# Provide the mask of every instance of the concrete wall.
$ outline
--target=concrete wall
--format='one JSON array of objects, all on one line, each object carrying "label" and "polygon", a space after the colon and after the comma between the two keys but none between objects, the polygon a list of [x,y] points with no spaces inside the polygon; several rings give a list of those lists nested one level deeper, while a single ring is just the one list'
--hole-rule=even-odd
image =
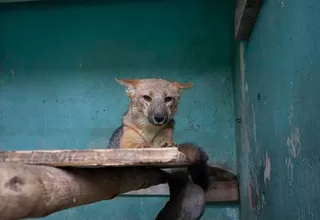
[{"label": "concrete wall", "polygon": [[[222,162],[226,162],[236,171],[232,73],[234,49],[233,40],[233,25],[234,1],[217,0],[213,1],[188,0],[154,1],[138,1],[113,1],[74,4],[68,3],[38,3],[1,6],[0,15],[0,148],[4,150],[104,148],[111,133],[121,122],[121,117],[127,108],[128,100],[123,87],[115,82],[114,77],[162,77],[183,82],[194,82],[195,86],[183,94],[177,119],[176,142],[194,141],[204,146],[212,159]],[[168,198],[153,197],[120,197],[116,199],[64,211],[46,218],[51,220],[66,219],[70,220],[83,219],[132,219],[153,219]],[[208,207],[203,219],[239,219],[237,206],[213,205]]]},{"label": "concrete wall", "polygon": [[319,115],[320,109],[319,87],[320,81],[320,22],[319,18],[320,4],[319,0],[295,0],[287,1],[269,0],[264,3],[249,42],[238,44],[237,61],[234,89],[235,95],[236,116],[242,119],[241,123],[236,126],[239,166],[241,177],[241,219],[246,220],[256,219],[263,220],[275,219],[283,220],[288,219],[311,220],[320,219],[319,205],[320,201],[320,178],[319,174],[320,162],[320,119]]}]

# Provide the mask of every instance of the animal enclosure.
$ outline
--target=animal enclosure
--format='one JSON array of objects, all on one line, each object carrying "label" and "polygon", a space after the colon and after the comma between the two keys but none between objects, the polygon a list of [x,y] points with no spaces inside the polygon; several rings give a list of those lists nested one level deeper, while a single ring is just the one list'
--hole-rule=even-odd
[{"label": "animal enclosure", "polygon": [[[205,148],[211,159],[228,165],[232,171],[236,173],[236,165],[232,75],[234,59],[234,1],[178,1],[108,1],[80,2],[74,3],[63,1],[57,3],[35,2],[2,4],[0,14],[1,97],[1,128],[0,141],[2,150],[105,149],[112,133],[121,123],[122,116],[127,110],[129,101],[124,88],[116,82],[114,78],[144,78],[157,77],[184,82],[194,82],[193,88],[183,91],[176,119],[176,126],[174,138],[177,143],[185,141],[194,141]],[[122,196],[112,200],[70,209],[52,215],[44,219],[100,219],[107,215],[109,219],[152,219],[167,200],[168,196]],[[210,219],[214,216],[225,219],[238,219],[238,205],[229,205],[209,205],[203,219]]]},{"label": "animal enclosure", "polygon": [[[264,1],[258,16],[261,1],[241,0],[197,0],[71,1],[0,1],[0,147],[1,151],[62,150],[80,150],[105,149],[112,133],[121,123],[122,115],[127,111],[129,100],[123,88],[113,78],[151,78],[158,77],[174,81],[195,83],[193,87],[183,92],[176,117],[175,142],[195,141],[207,151],[211,162],[228,165],[232,172],[239,174],[240,203],[208,203],[203,219],[244,220],[263,219],[320,219],[318,207],[320,183],[317,173],[319,169],[319,122],[317,114],[320,104],[317,95],[319,81],[320,31],[317,19],[320,4],[317,0]],[[149,195],[141,195],[146,192],[120,196],[113,199],[61,211],[41,219],[51,220],[102,219],[153,219],[169,197],[149,189]],[[236,42],[241,39],[248,42]]]}]

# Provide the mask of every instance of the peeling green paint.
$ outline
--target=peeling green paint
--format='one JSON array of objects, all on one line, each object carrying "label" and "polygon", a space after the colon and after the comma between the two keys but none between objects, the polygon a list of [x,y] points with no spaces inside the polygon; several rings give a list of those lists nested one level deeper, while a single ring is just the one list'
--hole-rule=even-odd
[{"label": "peeling green paint", "polygon": [[235,95],[235,117],[241,117],[241,124],[236,126],[238,165],[240,176],[241,212],[241,219],[245,220],[294,219],[305,220],[320,219],[319,203],[320,183],[318,172],[320,165],[320,137],[318,133],[320,127],[319,118],[320,106],[319,91],[320,77],[319,73],[320,69],[320,20],[318,19],[320,10],[320,2],[316,0],[301,1],[297,0],[285,1],[270,0],[264,2],[250,39],[247,43],[240,42],[237,47],[236,69],[234,79],[234,92],[242,95]]}]

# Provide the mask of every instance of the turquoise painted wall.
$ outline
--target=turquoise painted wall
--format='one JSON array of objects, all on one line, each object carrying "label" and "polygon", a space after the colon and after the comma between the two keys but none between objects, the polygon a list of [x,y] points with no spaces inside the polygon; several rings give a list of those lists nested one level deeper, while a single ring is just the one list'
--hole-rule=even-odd
[{"label": "turquoise painted wall", "polygon": [[320,22],[319,18],[320,4],[319,0],[293,0],[287,1],[270,0],[264,2],[258,19],[248,43],[241,43],[238,47],[237,69],[235,77],[235,87],[234,91],[238,94],[236,100],[236,117],[242,117],[241,126],[237,125],[236,133],[240,135],[241,145],[238,145],[239,159],[239,170],[241,174],[241,219],[246,220],[258,219],[263,220],[275,219],[284,220],[313,220],[320,219],[320,178],[319,174],[320,162],[320,120],[319,116],[320,108],[319,90],[320,80]]},{"label": "turquoise painted wall", "polygon": [[[184,93],[177,117],[176,142],[195,141],[206,148],[211,158],[219,162],[227,162],[236,173],[234,118],[232,77],[234,49],[233,40],[233,25],[234,1],[217,0],[215,1],[195,0],[141,1],[113,1],[72,4],[68,3],[41,3],[0,5],[0,148],[4,150],[105,148],[109,137],[113,131],[121,122],[121,117],[128,105],[128,99],[125,94],[124,88],[115,82],[114,77],[162,77],[183,82],[194,82],[195,86]],[[45,218],[49,220],[64,219],[72,220],[81,219],[153,219],[157,213],[167,200],[166,197],[120,197],[110,201],[106,201],[67,210]],[[238,219],[238,206],[212,205],[207,208],[204,219]]]}]

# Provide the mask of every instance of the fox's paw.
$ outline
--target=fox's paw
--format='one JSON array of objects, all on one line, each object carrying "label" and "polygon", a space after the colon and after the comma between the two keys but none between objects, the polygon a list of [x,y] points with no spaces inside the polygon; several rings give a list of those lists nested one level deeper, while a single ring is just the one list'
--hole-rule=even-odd
[{"label": "fox's paw", "polygon": [[172,142],[166,142],[160,146],[162,147],[160,148],[173,147],[178,147],[178,145],[176,143]]},{"label": "fox's paw", "polygon": [[152,146],[152,144],[150,143],[141,143],[143,144],[136,145],[135,149],[136,148],[151,148]]}]

